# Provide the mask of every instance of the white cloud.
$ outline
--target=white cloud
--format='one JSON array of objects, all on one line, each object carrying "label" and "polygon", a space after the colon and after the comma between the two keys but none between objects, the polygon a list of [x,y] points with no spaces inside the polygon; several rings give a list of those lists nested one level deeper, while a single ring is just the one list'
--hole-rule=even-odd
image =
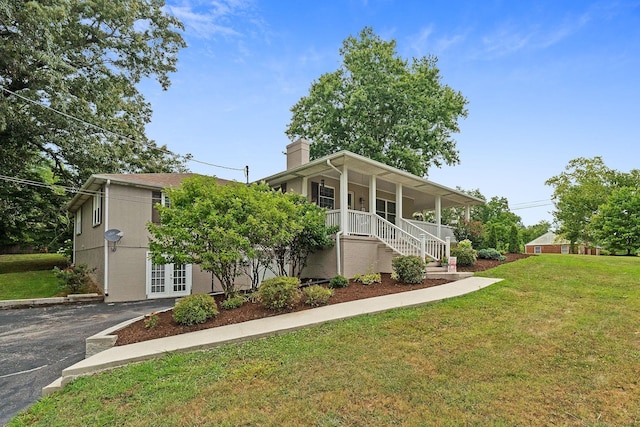
[{"label": "white cloud", "polygon": [[253,12],[253,2],[249,0],[180,0],[178,1],[169,1],[166,7],[167,11],[178,18],[185,26],[186,35],[206,39],[221,36],[229,38],[243,36],[243,31],[240,29],[245,18],[250,21],[257,22],[255,17],[251,16]]},{"label": "white cloud", "polygon": [[432,24],[428,26],[423,28],[415,35],[410,37],[408,43],[410,50],[419,56],[423,56],[432,53],[438,56],[453,46],[465,41],[466,35],[464,34],[456,34],[448,36],[444,36],[436,37],[437,34]]}]

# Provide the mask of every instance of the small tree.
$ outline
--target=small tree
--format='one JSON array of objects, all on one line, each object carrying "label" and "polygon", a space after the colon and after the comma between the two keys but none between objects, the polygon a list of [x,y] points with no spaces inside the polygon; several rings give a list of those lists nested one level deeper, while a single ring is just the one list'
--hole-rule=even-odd
[{"label": "small tree", "polygon": [[468,240],[472,242],[473,247],[482,248],[485,240],[485,228],[481,221],[471,221],[463,220],[458,222],[453,231],[455,237],[458,242],[465,240]]},{"label": "small tree", "polygon": [[[225,294],[229,295],[235,293],[235,279],[244,272],[248,261],[256,256],[256,247],[264,236],[277,231],[270,221],[274,220],[269,209],[263,216],[259,213],[269,199],[268,192],[263,186],[256,185],[248,186],[238,183],[219,185],[215,178],[200,176],[184,180],[180,188],[165,189],[171,201],[171,206],[157,206],[160,214],[161,225],[149,224],[148,228],[152,236],[150,247],[154,263],[189,263],[198,264],[203,270],[212,272],[222,284]],[[288,229],[284,218],[279,224],[282,229]]]},{"label": "small tree", "polygon": [[309,255],[317,251],[326,247],[331,247],[334,243],[330,236],[337,231],[336,227],[328,227],[326,224],[326,211],[314,204],[307,201],[308,200],[304,197],[291,192],[285,195],[296,205],[297,211],[296,220],[301,228],[289,241],[283,241],[280,245],[276,245],[274,249],[278,270],[275,274],[282,275],[287,275],[290,273],[286,269],[287,264],[291,269],[293,276],[300,277],[302,271],[306,265]]},{"label": "small tree", "polygon": [[518,229],[516,225],[512,224],[510,228],[509,237],[508,247],[509,253],[519,253],[520,251],[520,241]]}]

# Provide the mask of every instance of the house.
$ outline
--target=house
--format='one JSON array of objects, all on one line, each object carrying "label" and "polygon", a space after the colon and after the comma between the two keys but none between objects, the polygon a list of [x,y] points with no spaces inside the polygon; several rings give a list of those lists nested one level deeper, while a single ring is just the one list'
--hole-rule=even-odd
[{"label": "house", "polygon": [[550,231],[535,239],[530,242],[525,244],[525,253],[530,254],[541,254],[545,253],[566,254],[575,253],[579,254],[596,255],[600,255],[600,248],[598,247],[593,248],[582,245],[575,245],[573,253],[571,249],[570,241],[560,237]]},{"label": "house", "polygon": [[[327,210],[327,222],[340,228],[335,236],[336,245],[311,255],[303,272],[304,277],[330,278],[339,273],[349,278],[358,273],[377,272],[391,272],[391,259],[398,255],[417,255],[423,258],[439,259],[449,255],[450,243],[454,241],[452,228],[440,224],[441,209],[452,207],[466,207],[467,220],[471,206],[485,203],[477,198],[348,151],[342,151],[311,161],[309,157],[309,143],[303,139],[287,145],[287,169],[261,180],[282,191],[295,191]],[[104,174],[91,176],[67,207],[75,215],[74,240],[74,262],[96,267],[95,277],[105,294],[106,302],[177,296],[221,290],[220,284],[197,266],[183,265],[155,265],[149,260],[147,223],[158,220],[154,205],[165,202],[162,188],[179,186],[181,181],[194,174]],[[435,224],[413,220],[414,211],[435,211]],[[241,276],[239,286],[247,279]]]},{"label": "house", "polygon": [[[220,284],[212,281],[211,273],[203,271],[198,266],[184,265],[157,265],[150,262],[148,249],[149,235],[147,228],[148,222],[159,222],[159,215],[154,206],[158,203],[166,204],[163,188],[179,186],[183,179],[191,177],[196,174],[158,173],[138,174],[100,174],[91,176],[67,206],[68,210],[74,214],[73,262],[96,268],[94,278],[104,293],[106,302],[142,300],[152,298],[178,297],[194,293],[203,293],[222,290]],[[228,181],[218,180],[222,184]]]},{"label": "house", "polygon": [[[263,179],[270,185],[283,191],[295,191],[327,210],[328,223],[339,227],[335,246],[315,254],[311,257],[303,273],[307,277],[330,277],[340,274],[346,277],[369,272],[391,272],[391,259],[397,255],[416,255],[425,258],[439,259],[449,255],[450,242],[454,240],[452,228],[441,225],[441,209],[452,207],[466,207],[466,218],[469,219],[471,205],[483,204],[484,200],[438,184],[390,166],[347,151],[342,151],[311,161],[309,155],[309,143],[302,139],[287,145],[287,170]],[[426,211],[435,211],[435,224],[413,220],[413,212]]]}]

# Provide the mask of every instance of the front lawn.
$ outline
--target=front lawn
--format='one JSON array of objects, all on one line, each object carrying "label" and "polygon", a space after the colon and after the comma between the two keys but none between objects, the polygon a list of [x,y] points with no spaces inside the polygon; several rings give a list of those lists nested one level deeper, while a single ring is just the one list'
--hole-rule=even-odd
[{"label": "front lawn", "polygon": [[53,274],[52,269],[56,266],[64,266],[66,262],[63,256],[56,254],[29,254],[25,255],[0,255],[0,300],[40,298],[52,297],[60,292],[58,281]]},{"label": "front lawn", "polygon": [[229,345],[206,352],[176,354],[78,380],[36,404],[8,425],[55,425],[74,426],[97,425],[257,425],[330,426],[349,425],[640,425],[640,258],[561,255],[543,255],[500,266],[481,275],[506,278],[503,282],[469,295],[425,306],[359,317],[243,344]]}]

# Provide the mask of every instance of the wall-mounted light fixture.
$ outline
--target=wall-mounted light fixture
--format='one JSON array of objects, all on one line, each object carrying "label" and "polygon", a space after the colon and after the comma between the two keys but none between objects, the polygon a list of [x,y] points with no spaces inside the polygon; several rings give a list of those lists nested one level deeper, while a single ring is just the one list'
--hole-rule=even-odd
[{"label": "wall-mounted light fixture", "polygon": [[325,186],[325,181],[326,180],[322,179],[320,181],[320,185],[323,189]]}]

